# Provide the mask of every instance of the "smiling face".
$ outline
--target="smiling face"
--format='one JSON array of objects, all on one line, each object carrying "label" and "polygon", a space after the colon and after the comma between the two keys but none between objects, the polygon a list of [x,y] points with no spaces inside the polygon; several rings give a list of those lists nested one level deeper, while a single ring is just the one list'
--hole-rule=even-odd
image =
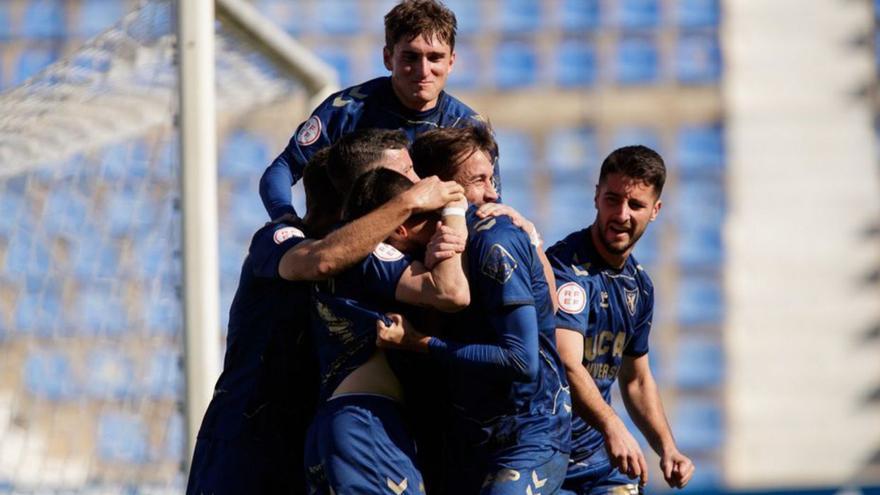
[{"label": "smiling face", "polygon": [[447,43],[440,40],[435,34],[429,38],[419,35],[410,40],[401,39],[392,46],[383,48],[383,57],[386,68],[390,70],[393,90],[404,106],[416,111],[426,111],[436,106],[440,93],[445,87],[447,79],[454,65],[455,54]]},{"label": "smiling face", "polygon": [[662,204],[654,187],[641,180],[631,178],[619,173],[611,173],[596,188],[595,204],[597,211],[596,219],[591,230],[591,235],[601,255],[613,266],[622,266],[631,252],[635,244],[644,233],[649,223],[657,217]]},{"label": "smiling face", "polygon": [[468,203],[480,206],[484,204],[497,201],[499,197],[495,189],[493,179],[494,168],[491,158],[484,150],[476,150],[457,165],[454,180],[464,188],[464,193]]}]

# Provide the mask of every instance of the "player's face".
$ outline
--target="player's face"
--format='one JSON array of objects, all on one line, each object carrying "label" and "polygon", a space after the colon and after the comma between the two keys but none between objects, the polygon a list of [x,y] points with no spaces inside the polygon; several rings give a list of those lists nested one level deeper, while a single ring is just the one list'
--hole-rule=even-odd
[{"label": "player's face", "polygon": [[493,181],[494,167],[488,154],[481,150],[477,150],[460,163],[454,180],[463,187],[465,196],[468,202],[479,206],[488,203],[497,201],[498,197]]},{"label": "player's face", "polygon": [[441,41],[434,35],[430,40],[421,35],[411,40],[400,39],[393,47],[386,47],[383,51],[384,64],[391,72],[392,85],[397,96],[406,107],[418,111],[429,110],[435,106],[440,93],[444,89],[449,74],[452,70],[455,56],[449,45]]},{"label": "player's face", "polygon": [[596,189],[595,205],[597,209],[596,229],[595,233],[603,249],[614,256],[628,256],[635,244],[645,231],[649,223],[655,219],[661,207],[661,203],[653,186],[620,174],[609,174],[604,183],[598,185]]},{"label": "player's face", "polygon": [[407,150],[405,149],[388,149],[383,152],[383,157],[381,161],[381,166],[397,172],[405,176],[413,182],[418,182],[420,179],[415,172],[412,160]]}]

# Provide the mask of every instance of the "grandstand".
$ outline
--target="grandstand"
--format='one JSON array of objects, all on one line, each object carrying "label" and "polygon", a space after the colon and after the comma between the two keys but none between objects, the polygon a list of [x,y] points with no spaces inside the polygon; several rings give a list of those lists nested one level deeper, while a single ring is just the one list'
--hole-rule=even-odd
[{"label": "grandstand", "polygon": [[[740,114],[724,91],[731,71],[726,43],[739,43],[726,16],[747,10],[734,0],[448,0],[460,22],[456,64],[449,90],[493,121],[499,140],[505,200],[533,220],[550,243],[593,220],[592,189],[601,159],[617,146],[641,142],[663,154],[670,169],[663,213],[634,253],[653,277],[658,292],[651,356],[676,439],[699,468],[689,489],[705,491],[880,485],[880,429],[867,430],[858,452],[873,449],[874,454],[830,473],[799,477],[795,466],[775,482],[740,459],[773,443],[736,442],[756,413],[734,405],[749,398],[738,374],[744,366],[762,366],[742,359],[744,342],[730,339],[732,310],[744,304],[729,276],[733,208],[751,200],[738,177],[734,204],[732,157],[728,116]],[[180,493],[185,482],[186,432],[183,414],[183,339],[179,147],[173,101],[160,100],[161,121],[65,156],[51,156],[22,168],[8,160],[0,164],[0,493],[71,492]],[[255,228],[268,220],[257,193],[259,176],[307,113],[309,104],[300,84],[245,47],[233,46],[242,34],[221,25],[217,33],[231,58],[218,57],[218,101],[228,96],[229,106],[220,112],[218,158],[220,323],[223,335],[246,247]],[[102,0],[0,0],[0,103],[52,79],[45,69],[55,62],[87,59],[91,70],[113,62],[94,55],[94,39],[115,40],[108,32],[160,38],[172,35],[168,1]],[[335,69],[342,87],[386,73],[381,60],[382,17],[394,0],[252,0],[253,6]],[[223,66],[224,61],[242,59],[266,75],[265,92],[252,99],[236,99],[254,80],[236,80],[240,66]],[[880,321],[877,274],[864,285],[867,325]],[[876,387],[858,414],[864,423],[879,422]],[[164,85],[162,70],[135,73],[147,88]],[[652,456],[652,491],[664,490]],[[874,202],[875,231],[866,237],[876,255],[878,213]],[[760,359],[785,359],[785,349],[775,348]],[[877,327],[863,344],[877,352]],[[0,134],[0,157],[13,139]],[[297,211],[304,211],[300,188],[294,194]],[[153,67],[174,71],[169,57]],[[15,116],[0,114],[0,133],[8,132],[3,121]]]}]

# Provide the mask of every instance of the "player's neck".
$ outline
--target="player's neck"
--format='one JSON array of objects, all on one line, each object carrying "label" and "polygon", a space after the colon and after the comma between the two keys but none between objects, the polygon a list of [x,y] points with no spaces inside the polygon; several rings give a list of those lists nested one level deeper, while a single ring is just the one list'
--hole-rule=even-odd
[{"label": "player's neck", "polygon": [[418,101],[406,98],[400,93],[396,87],[392,83],[392,89],[396,98],[402,106],[411,111],[419,113],[429,111],[436,107],[439,101],[439,97],[427,102]]},{"label": "player's neck", "polygon": [[613,253],[607,249],[599,236],[600,232],[595,223],[589,228],[592,243],[595,249],[602,258],[609,266],[618,270],[622,269],[625,266],[626,262],[632,251],[632,246],[621,254]]}]

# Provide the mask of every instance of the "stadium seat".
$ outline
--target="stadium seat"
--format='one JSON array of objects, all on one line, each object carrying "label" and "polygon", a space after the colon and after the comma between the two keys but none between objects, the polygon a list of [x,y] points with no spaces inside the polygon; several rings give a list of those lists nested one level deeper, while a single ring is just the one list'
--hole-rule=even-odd
[{"label": "stadium seat", "polygon": [[[458,26],[458,36],[478,34],[484,30],[483,20],[484,18],[481,11],[481,4],[484,2],[475,2],[471,0],[450,0],[444,2],[447,7],[455,13]],[[456,49],[458,51],[459,41],[457,38],[456,43]],[[387,12],[390,8],[383,11],[382,15]]]},{"label": "stadium seat", "polygon": [[88,395],[94,398],[104,400],[119,400],[131,396],[133,392],[132,386],[135,382],[134,369],[131,360],[117,349],[98,349],[88,353],[86,360],[86,373],[84,388]]},{"label": "stadium seat", "polygon": [[682,452],[705,451],[716,451],[722,446],[724,435],[724,425],[722,405],[711,399],[699,398],[679,397],[674,408],[674,413],[671,418],[672,428],[679,448]]},{"label": "stadium seat", "polygon": [[725,367],[723,346],[719,341],[713,338],[701,337],[690,337],[685,334],[679,333],[676,354],[676,359],[672,361],[675,386],[681,389],[713,389],[723,384]]},{"label": "stadium seat", "polygon": [[8,187],[0,193],[0,210],[3,212],[0,216],[0,236],[8,238],[15,234],[20,222],[27,211],[27,198],[24,193],[12,190]]},{"label": "stadium seat", "polygon": [[695,223],[686,225],[679,225],[677,233],[677,255],[680,265],[685,268],[716,268],[724,262],[724,249],[721,231],[721,224]]},{"label": "stadium seat", "polygon": [[148,395],[154,398],[169,399],[179,397],[183,390],[183,379],[179,352],[175,349],[170,347],[156,350],[149,358],[144,383]]},{"label": "stadium seat", "polygon": [[173,414],[168,419],[165,426],[164,437],[162,451],[162,460],[174,462],[179,464],[183,453],[182,452],[181,446],[185,444],[185,431],[183,418],[182,414]]},{"label": "stadium seat", "polygon": [[21,35],[28,38],[46,38],[67,36],[66,2],[63,0],[31,0],[26,3],[21,25]]},{"label": "stadium seat", "polygon": [[722,66],[721,51],[716,35],[690,34],[679,38],[676,44],[674,67],[677,81],[684,84],[715,84],[721,79]]},{"label": "stadium seat", "polygon": [[655,266],[660,257],[660,241],[661,233],[664,228],[654,224],[647,229],[642,237],[635,246],[633,254],[640,264],[647,270],[649,274],[653,274],[651,267]]},{"label": "stadium seat", "polygon": [[315,15],[317,22],[319,32],[330,35],[350,35],[359,33],[363,27],[362,22],[366,17],[361,10],[361,4],[364,3],[357,0],[322,0],[315,3]]},{"label": "stadium seat", "polygon": [[118,0],[82,0],[75,21],[71,27],[72,34],[84,37],[92,37],[111,27],[123,17],[126,13],[126,4]]},{"label": "stadium seat", "polygon": [[598,78],[598,58],[595,47],[592,42],[585,40],[566,40],[559,44],[555,52],[555,71],[554,80],[557,85],[563,87],[592,86]]},{"label": "stadium seat", "polygon": [[96,444],[99,460],[117,463],[142,464],[148,461],[149,454],[148,439],[148,429],[143,418],[134,414],[122,412],[102,412],[98,419]]},{"label": "stadium seat", "polygon": [[675,18],[678,26],[686,28],[704,28],[708,27],[715,28],[719,27],[721,14],[719,0],[677,0],[675,7]]},{"label": "stadium seat", "polygon": [[494,59],[495,85],[502,89],[509,89],[525,87],[536,83],[538,78],[538,59],[534,45],[518,41],[507,41],[499,43],[495,48]]},{"label": "stadium seat", "polygon": [[[448,79],[448,85],[450,89],[472,89],[478,86],[481,78],[483,65],[480,60],[480,53],[474,49],[471,40],[460,38],[456,40],[456,56],[454,65],[455,69]],[[383,65],[381,74],[386,71]]]},{"label": "stadium seat", "polygon": [[5,262],[5,273],[13,275],[32,275],[44,273],[51,262],[50,244],[35,232],[27,229],[18,228],[10,238],[6,251]]},{"label": "stadium seat", "polygon": [[260,0],[255,3],[258,10],[268,18],[273,20],[276,24],[287,32],[294,35],[302,33],[309,24],[307,15],[303,15],[303,9],[301,3],[290,2],[289,0]]},{"label": "stadium seat", "polygon": [[575,182],[587,189],[596,182],[599,164],[598,149],[595,130],[589,127],[561,127],[551,129],[546,136],[545,147],[545,161],[550,170],[554,188],[557,184]]},{"label": "stadium seat", "polygon": [[101,214],[105,221],[106,230],[115,235],[131,234],[145,231],[156,226],[159,219],[158,214],[163,211],[162,205],[155,204],[146,188],[136,186],[130,187],[125,187],[119,190],[112,190],[108,192]]},{"label": "stadium seat", "polygon": [[338,73],[340,84],[344,87],[349,86],[358,82],[354,80],[351,58],[349,51],[344,48],[336,46],[324,45],[315,49],[316,54],[326,63],[330,65]]},{"label": "stadium seat", "polygon": [[134,184],[143,182],[150,174],[150,150],[142,140],[110,145],[104,148],[101,160],[101,170],[100,175],[104,178],[114,180],[123,180]]},{"label": "stadium seat", "polygon": [[691,180],[687,179],[679,182],[675,191],[676,204],[675,213],[678,222],[688,225],[698,225],[709,224],[719,226],[724,220],[726,216],[726,205],[724,183],[712,180]]},{"label": "stadium seat", "polygon": [[503,193],[503,202],[517,210],[521,214],[531,221],[535,222],[538,212],[532,183],[520,181],[511,181],[509,182],[504,182]]},{"label": "stadium seat", "polygon": [[555,185],[549,203],[549,216],[540,224],[544,226],[544,236],[545,242],[548,246],[562,239],[569,234],[587,227],[595,217],[595,211],[592,191],[589,187],[585,187],[581,184],[566,183]]},{"label": "stadium seat", "polygon": [[39,398],[56,401],[72,398],[77,392],[75,376],[68,356],[59,351],[44,348],[37,350],[30,351],[25,359],[23,378],[26,389],[29,393]]},{"label": "stadium seat", "polygon": [[57,287],[45,287],[39,283],[33,285],[33,281],[29,281],[29,286],[24,293],[20,295],[16,302],[14,324],[18,334],[40,337],[50,337],[55,335],[63,316],[63,311],[60,293]]},{"label": "stadium seat", "polygon": [[89,198],[85,197],[77,190],[73,188],[57,188],[48,195],[42,214],[40,223],[45,232],[52,234],[94,232],[94,227],[89,210]]},{"label": "stadium seat", "polygon": [[147,297],[143,303],[143,313],[146,319],[145,323],[147,331],[153,335],[162,335],[170,337],[179,336],[182,332],[182,324],[183,320],[182,305],[176,289],[170,287]]},{"label": "stadium seat", "polygon": [[80,315],[80,331],[87,335],[117,336],[129,330],[128,308],[118,287],[110,283],[94,283],[82,286],[77,293],[77,301],[76,306]]},{"label": "stadium seat", "polygon": [[219,174],[221,178],[240,179],[250,179],[259,175],[271,161],[266,144],[260,138],[245,130],[239,129],[228,135],[222,141],[219,157]]},{"label": "stadium seat", "polygon": [[499,161],[503,185],[516,181],[522,181],[532,184],[534,180],[536,157],[535,149],[531,134],[527,132],[511,128],[498,127],[494,130],[499,152]]},{"label": "stadium seat", "polygon": [[573,33],[582,33],[586,31],[595,30],[600,26],[601,18],[600,0],[561,0],[558,4],[558,9],[554,18],[554,26],[560,27],[564,32]]},{"label": "stadium seat", "polygon": [[725,148],[723,128],[719,122],[715,124],[682,126],[677,133],[678,162],[683,174],[689,175],[694,174],[707,174],[716,175],[722,172],[725,162]]},{"label": "stadium seat", "polygon": [[685,326],[695,325],[718,325],[723,322],[724,310],[724,298],[723,291],[720,281],[716,277],[703,275],[683,275],[679,280],[676,301],[677,301],[678,323]]},{"label": "stadium seat", "polygon": [[534,0],[499,0],[497,4],[498,10],[495,17],[497,30],[506,34],[525,34],[535,32],[542,27],[543,23],[542,12],[542,3]]},{"label": "stadium seat", "polygon": [[[120,267],[118,247],[113,238],[94,235],[75,236],[71,250],[72,272],[83,281],[87,281],[96,277],[101,278],[118,278],[127,267]],[[155,272],[149,276],[156,276]]]},{"label": "stadium seat", "polygon": [[641,36],[629,35],[621,38],[615,47],[613,72],[615,81],[625,85],[658,83],[660,76],[660,63],[659,48],[655,38],[648,36]]},{"label": "stadium seat", "polygon": [[661,23],[661,8],[659,0],[620,0],[613,3],[614,7],[609,20],[616,26],[626,29],[637,29],[658,27]]},{"label": "stadium seat", "polygon": [[661,154],[661,156],[665,155],[660,136],[655,129],[647,127],[619,127],[613,135],[611,148],[599,158],[604,161],[605,156],[614,150],[625,146],[642,145],[647,147]]},{"label": "stadium seat", "polygon": [[12,85],[17,86],[23,83],[28,79],[47,67],[58,59],[58,51],[54,48],[43,46],[30,46],[21,51],[15,66],[15,71],[12,78]]}]

